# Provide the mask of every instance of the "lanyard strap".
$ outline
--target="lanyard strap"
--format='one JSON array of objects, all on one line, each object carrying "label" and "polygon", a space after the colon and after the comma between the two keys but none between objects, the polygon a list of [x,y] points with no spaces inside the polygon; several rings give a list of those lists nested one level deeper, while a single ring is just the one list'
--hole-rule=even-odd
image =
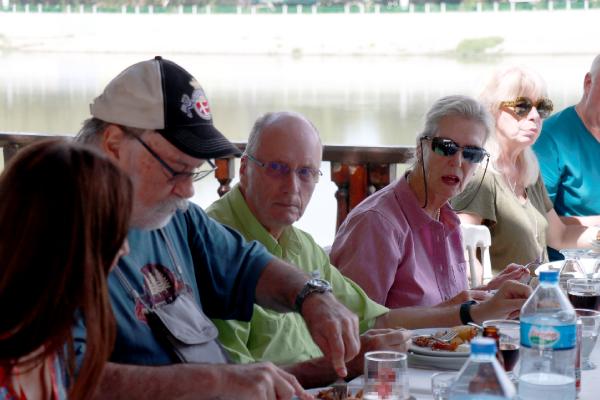
[{"label": "lanyard strap", "polygon": [[[115,272],[120,282],[125,289],[129,295],[134,301],[139,300],[146,310],[150,311],[154,308],[145,301],[139,293],[135,289],[128,280],[124,273],[118,264],[115,268]],[[159,232],[165,243],[169,257],[175,268],[175,273],[179,279],[185,282],[183,277],[183,273],[182,269],[178,260],[172,244],[170,240],[162,227]]]}]

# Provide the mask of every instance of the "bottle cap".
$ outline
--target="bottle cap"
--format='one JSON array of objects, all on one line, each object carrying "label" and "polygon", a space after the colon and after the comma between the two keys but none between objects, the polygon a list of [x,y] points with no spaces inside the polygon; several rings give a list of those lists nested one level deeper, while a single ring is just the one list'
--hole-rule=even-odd
[{"label": "bottle cap", "polygon": [[497,349],[495,340],[491,338],[481,337],[471,340],[471,354],[484,354],[495,355]]},{"label": "bottle cap", "polygon": [[541,271],[539,275],[540,284],[541,283],[545,282],[548,283],[558,283],[559,279],[559,271]]}]

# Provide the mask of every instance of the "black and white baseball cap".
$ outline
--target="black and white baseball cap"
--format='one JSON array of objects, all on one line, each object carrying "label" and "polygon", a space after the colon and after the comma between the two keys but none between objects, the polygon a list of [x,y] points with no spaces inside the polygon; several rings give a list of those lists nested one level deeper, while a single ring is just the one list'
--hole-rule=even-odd
[{"label": "black and white baseball cap", "polygon": [[129,127],[154,130],[183,152],[193,157],[204,159],[228,157],[241,154],[240,150],[214,127],[208,100],[201,86],[192,75],[175,63],[158,56],[153,59],[137,63],[124,70],[108,84],[101,95],[95,98],[90,107],[91,114],[100,120]]}]

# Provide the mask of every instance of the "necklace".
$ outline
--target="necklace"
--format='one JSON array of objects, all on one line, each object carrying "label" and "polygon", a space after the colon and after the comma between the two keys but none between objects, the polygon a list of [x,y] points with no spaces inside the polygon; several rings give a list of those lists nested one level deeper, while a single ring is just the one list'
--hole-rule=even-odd
[{"label": "necklace", "polygon": [[434,219],[437,221],[441,220],[440,219],[440,210],[442,209],[438,208],[435,212],[434,215]]},{"label": "necklace", "polygon": [[537,253],[537,257],[536,261],[540,262],[542,259],[543,253],[543,249],[540,243],[539,227],[537,215],[538,211],[533,204],[532,204],[530,200],[527,200],[527,204],[532,212],[531,214],[533,218],[534,226],[534,235],[536,246]]},{"label": "necklace", "polygon": [[517,182],[515,181],[511,181],[511,180],[507,178],[506,180],[508,184],[510,189],[515,196],[518,197],[516,193],[516,188]]}]

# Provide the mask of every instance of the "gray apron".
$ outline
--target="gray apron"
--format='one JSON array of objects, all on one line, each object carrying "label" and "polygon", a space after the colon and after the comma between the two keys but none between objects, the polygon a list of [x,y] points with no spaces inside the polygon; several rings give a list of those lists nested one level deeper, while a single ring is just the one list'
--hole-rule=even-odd
[{"label": "gray apron", "polygon": [[[117,264],[115,271],[119,280],[134,302],[138,299],[144,307],[148,324],[156,338],[169,352],[174,362],[185,363],[229,363],[228,357],[217,340],[218,334],[217,328],[201,310],[191,293],[187,292],[180,293],[173,302],[154,305],[147,304],[142,297],[131,285]],[[175,273],[183,282],[183,272],[177,260],[170,241],[161,228],[160,233],[165,241],[171,260],[175,266]]]}]

